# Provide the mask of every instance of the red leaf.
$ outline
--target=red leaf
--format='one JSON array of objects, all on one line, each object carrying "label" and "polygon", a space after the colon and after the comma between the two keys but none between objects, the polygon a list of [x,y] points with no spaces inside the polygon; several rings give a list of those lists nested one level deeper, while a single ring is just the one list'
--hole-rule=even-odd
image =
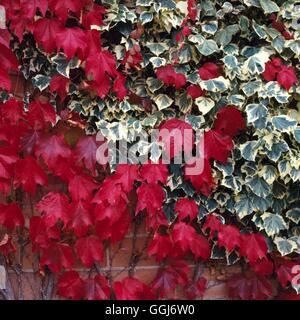
[{"label": "red leaf", "polygon": [[175,158],[173,157],[179,155],[183,149],[185,154],[189,154],[193,148],[194,144],[194,135],[192,126],[186,122],[175,118],[174,119],[170,119],[161,124],[159,128],[160,132],[160,140],[164,145],[164,151],[166,154],[166,156],[170,156],[170,159]]},{"label": "red leaf", "polygon": [[75,158],[77,162],[82,161],[85,167],[91,171],[93,175],[96,175],[96,155],[98,147],[103,143],[101,142],[96,141],[96,136],[87,136],[79,139],[74,152]]},{"label": "red leaf", "polygon": [[186,173],[188,167],[195,167],[192,165],[185,165],[185,174],[184,176],[185,180],[190,180],[192,185],[197,192],[203,194],[208,197],[215,186],[214,179],[213,181],[212,175],[210,162],[206,159],[204,159],[204,169],[202,173],[198,174],[189,175]]},{"label": "red leaf", "polygon": [[24,118],[24,113],[23,106],[24,108],[24,103],[13,98],[11,98],[3,104],[1,106],[1,115],[3,120],[8,122],[13,125],[17,125],[18,124],[20,120]]},{"label": "red leaf", "polygon": [[9,74],[8,72],[11,70],[18,71],[18,68],[19,64],[14,54],[10,49],[5,46],[1,44],[0,45],[0,59],[1,63],[0,70],[0,88],[2,88],[8,91],[12,90],[11,89],[11,84]]},{"label": "red leaf", "polygon": [[63,49],[65,54],[68,59],[71,59],[77,54],[80,59],[84,59],[84,52],[87,46],[86,40],[86,36],[83,30],[77,27],[72,27],[74,28],[64,28],[57,32],[56,37],[56,38],[58,49]]},{"label": "red leaf", "polygon": [[9,229],[13,229],[17,227],[24,227],[25,221],[23,214],[20,208],[17,204],[13,203],[9,203],[11,204],[0,204],[0,224],[4,226]]},{"label": "red leaf", "polygon": [[145,209],[146,209],[149,214],[153,214],[154,213],[162,207],[165,196],[163,189],[160,185],[156,184],[143,184],[137,188],[137,194],[138,200],[135,212],[137,214],[141,211]]},{"label": "red leaf", "polygon": [[272,81],[276,80],[277,74],[281,71],[283,64],[281,59],[279,58],[274,58],[266,63],[265,66],[265,70],[262,75],[263,75],[263,78],[267,81]]},{"label": "red leaf", "polygon": [[188,286],[185,287],[185,294],[186,294],[188,299],[193,299],[191,300],[198,298],[203,298],[204,293],[206,288],[207,281],[205,278],[201,277],[195,282],[191,282]]},{"label": "red leaf", "polygon": [[128,202],[127,196],[118,180],[115,176],[108,176],[104,181],[101,186],[97,193],[96,193],[92,202],[95,203],[99,204],[103,203],[107,201],[109,204],[114,205],[118,205],[119,202],[122,201]]},{"label": "red leaf", "polygon": [[252,267],[253,270],[257,275],[262,276],[267,276],[272,274],[273,272],[274,266],[272,261],[266,258],[265,258],[258,260]]},{"label": "red leaf", "polygon": [[69,11],[71,11],[76,14],[79,14],[81,10],[82,10],[84,6],[86,1],[84,0],[64,0],[66,1],[62,2],[59,0],[49,0],[49,9],[55,13],[58,17],[64,21],[67,20],[68,15]]},{"label": "red leaf", "polygon": [[187,95],[188,95],[194,100],[198,98],[199,97],[204,96],[205,92],[204,89],[203,91],[199,85],[190,85],[187,89]]},{"label": "red leaf", "polygon": [[295,273],[292,272],[293,267],[300,264],[299,263],[298,261],[290,261],[283,259],[280,262],[280,266],[276,268],[277,279],[283,288],[286,288],[287,286],[292,280],[295,276]]},{"label": "red leaf", "polygon": [[84,289],[84,281],[81,279],[79,274],[75,271],[68,271],[59,277],[57,285],[58,293],[61,296],[65,298],[70,298],[73,300],[79,300],[83,298],[85,293]]},{"label": "red leaf", "polygon": [[209,62],[204,64],[203,65],[203,66],[199,68],[198,73],[199,71],[199,75],[202,80],[208,80],[216,78],[220,76],[221,76],[221,74],[218,66],[214,63]]},{"label": "red leaf", "polygon": [[92,235],[84,238],[81,238],[76,241],[75,248],[77,254],[80,259],[84,265],[85,266],[89,268],[97,261],[100,262],[103,260],[104,251],[102,241],[100,241],[98,237]]},{"label": "red leaf", "polygon": [[67,225],[71,218],[70,214],[71,208],[69,201],[66,195],[62,193],[56,192],[50,192],[42,198],[36,205],[36,210],[42,213],[44,213],[45,217],[45,222],[48,227],[53,227],[60,219],[64,223],[65,227]]},{"label": "red leaf", "polygon": [[128,92],[127,93],[127,89],[125,85],[126,83],[126,78],[121,74],[119,72],[114,82],[112,90],[114,92],[117,94],[117,97],[120,101],[124,99],[126,96]]},{"label": "red leaf", "polygon": [[208,228],[210,230],[210,234],[209,239],[213,239],[216,231],[219,231],[222,227],[223,224],[222,224],[221,220],[217,218],[217,216],[213,214],[210,214],[206,216],[206,220],[204,224],[203,225],[202,230],[204,230],[204,232],[207,232]]},{"label": "red leaf", "polygon": [[230,137],[234,137],[241,131],[246,129],[246,123],[239,110],[238,111],[235,107],[229,106],[230,107],[225,107],[220,109],[217,114],[217,117],[214,123],[214,129],[221,132],[226,135],[229,135]]},{"label": "red leaf", "polygon": [[121,184],[125,192],[129,192],[133,189],[135,180],[136,181],[140,181],[141,179],[139,173],[139,166],[137,165],[119,164],[116,171],[115,176],[115,182]]},{"label": "red leaf", "polygon": [[148,255],[151,256],[155,256],[157,261],[159,262],[169,256],[173,248],[173,244],[171,239],[169,235],[161,235],[157,232],[156,232],[148,248]]},{"label": "red leaf", "polygon": [[215,130],[210,130],[204,133],[204,149],[205,157],[208,159],[213,159],[220,162],[224,164],[226,164],[228,160],[229,154],[232,150],[234,146],[233,145],[232,139],[230,136],[224,135]]},{"label": "red leaf", "polygon": [[54,273],[58,273],[58,272],[62,271],[63,268],[67,269],[72,267],[74,263],[73,253],[71,248],[68,244],[64,244],[52,242],[47,248],[43,249],[42,248],[42,252],[40,262],[41,266],[43,267],[47,265],[50,270]]},{"label": "red leaf", "polygon": [[100,203],[95,207],[94,214],[96,221],[102,221],[106,219],[109,220],[110,224],[112,224],[118,221],[125,212],[126,212],[127,204],[124,200],[120,200],[116,205],[111,205],[106,202]]},{"label": "red leaf", "polygon": [[89,227],[89,226],[93,225],[94,221],[93,217],[91,213],[92,211],[91,206],[87,203],[83,201],[79,201],[78,203],[74,204],[72,208],[71,213],[72,219],[71,217],[70,228],[74,229],[74,233],[77,237],[81,237],[85,236],[88,231]]},{"label": "red leaf", "polygon": [[10,48],[10,34],[8,30],[9,29],[0,29],[0,44],[6,46],[4,47]]},{"label": "red leaf", "polygon": [[42,217],[34,216],[30,218],[30,224],[29,231],[30,239],[33,245],[33,249],[34,253],[37,249],[41,248],[45,248],[48,247],[52,239],[53,240],[59,240],[60,238],[60,231],[56,226],[52,227],[49,228],[46,223],[44,217]]},{"label": "red leaf", "polygon": [[45,129],[47,124],[50,123],[55,124],[56,120],[56,113],[52,105],[48,103],[44,103],[36,100],[37,101],[32,101],[29,105],[27,116],[27,119],[29,123],[35,130],[44,129]]},{"label": "red leaf", "polygon": [[33,32],[34,37],[37,43],[43,46],[44,50],[48,53],[52,53],[57,47],[56,35],[63,29],[63,24],[58,19],[54,18],[48,19],[50,18],[41,18],[34,23]]},{"label": "red leaf", "polygon": [[229,251],[227,252],[232,252],[235,248],[239,248],[241,244],[240,230],[237,227],[233,225],[222,225],[219,230],[218,237],[218,246],[223,246]]},{"label": "red leaf", "polygon": [[51,80],[50,85],[50,91],[52,92],[56,91],[62,102],[64,100],[69,89],[70,80],[67,78],[61,75],[54,75]]},{"label": "red leaf", "polygon": [[188,0],[188,15],[191,20],[194,21],[196,20],[198,12],[197,9],[197,1],[195,0]]},{"label": "red leaf", "polygon": [[263,277],[259,277],[253,276],[249,278],[246,278],[242,275],[233,275],[229,280],[227,284],[229,292],[230,297],[237,299],[246,300],[265,300],[271,297],[273,292],[272,287],[272,283],[267,279]]},{"label": "red leaf", "polygon": [[174,252],[175,256],[179,255],[180,256],[187,254],[190,250],[196,257],[200,257],[203,259],[208,259],[210,256],[210,246],[206,238],[201,235],[196,233],[195,229],[191,226],[187,224],[182,222],[178,222],[173,229],[173,234],[174,248],[177,250]]},{"label": "red leaf", "polygon": [[241,236],[240,255],[247,258],[252,265],[259,259],[265,258],[267,253],[268,249],[264,235],[252,233],[250,234],[242,234]]},{"label": "red leaf", "polygon": [[152,291],[148,286],[137,279],[132,277],[128,277],[120,281],[115,282],[113,286],[117,300],[153,300],[155,297]]},{"label": "red leaf", "polygon": [[81,201],[79,200],[89,201],[92,199],[93,195],[93,191],[99,187],[88,175],[84,174],[77,174],[71,179],[70,179],[68,187],[69,192],[73,201],[76,202]]},{"label": "red leaf", "polygon": [[103,20],[103,16],[106,12],[106,10],[105,8],[94,3],[90,6],[90,7],[88,12],[83,14],[82,19],[82,24],[84,28],[89,29],[90,29],[91,25],[103,26],[104,24]]},{"label": "red leaf", "polygon": [[166,65],[168,66],[163,66],[157,69],[156,74],[157,78],[162,81],[163,81],[165,85],[174,85],[176,89],[180,89],[182,87],[186,84],[186,79],[185,75],[181,73],[177,73],[172,65]]},{"label": "red leaf", "polygon": [[14,187],[22,187],[25,192],[28,192],[35,196],[36,190],[36,184],[44,186],[48,184],[48,180],[46,175],[44,171],[38,164],[34,158],[27,156],[26,158],[18,160],[16,164],[15,168]]},{"label": "red leaf", "polygon": [[282,68],[280,72],[278,73],[277,78],[278,83],[288,91],[292,86],[297,84],[298,81],[296,73],[294,67],[292,66],[286,67],[288,66],[282,66]]},{"label": "red leaf", "polygon": [[152,288],[157,291],[160,298],[164,297],[175,289],[177,285],[186,285],[188,281],[187,275],[189,271],[188,265],[184,262],[177,261],[163,267],[159,269],[156,276],[152,282]]},{"label": "red leaf", "polygon": [[66,159],[71,157],[71,150],[64,140],[64,138],[60,135],[50,135],[40,138],[37,144],[35,149],[35,153],[36,157],[42,156],[41,157],[50,169],[55,168],[60,161],[65,161],[62,159]]},{"label": "red leaf", "polygon": [[[113,54],[107,50],[98,51],[89,54],[89,55],[86,61],[86,65],[85,69],[87,75],[93,75],[93,78],[98,85],[102,85],[103,80],[107,73],[109,76],[114,77],[117,75],[116,66],[116,62],[115,58]],[[101,68],[98,67],[101,66]]]},{"label": "red leaf", "polygon": [[140,173],[142,178],[149,183],[153,183],[154,184],[159,182],[159,180],[162,184],[166,184],[168,175],[169,174],[167,166],[164,164],[157,164],[147,163],[149,164],[144,164],[142,165]]},{"label": "red leaf", "polygon": [[13,243],[10,235],[5,234],[3,239],[0,242],[0,253],[7,257],[12,253],[16,252],[16,248]]},{"label": "red leaf", "polygon": [[100,275],[98,275],[91,279],[90,278],[85,280],[85,299],[90,300],[106,300],[110,298],[110,291],[106,278]]},{"label": "red leaf", "polygon": [[189,217],[191,221],[192,220],[196,218],[198,214],[198,207],[195,201],[192,199],[180,198],[182,199],[177,200],[174,211],[178,213],[178,218],[181,220],[186,219],[184,218]]}]

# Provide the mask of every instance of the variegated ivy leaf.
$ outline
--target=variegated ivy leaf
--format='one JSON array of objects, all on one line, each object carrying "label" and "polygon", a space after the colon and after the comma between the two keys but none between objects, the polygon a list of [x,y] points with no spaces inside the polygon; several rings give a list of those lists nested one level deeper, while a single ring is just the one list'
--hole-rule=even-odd
[{"label": "variegated ivy leaf", "polygon": [[247,59],[243,67],[252,75],[256,74],[260,74],[264,72],[266,63],[269,59],[269,55],[266,51],[262,51],[262,50],[258,53],[253,55]]},{"label": "variegated ivy leaf", "polygon": [[203,116],[202,115],[200,116],[188,115],[185,117],[185,121],[190,124],[193,128],[195,130],[200,129],[200,128],[205,122],[205,120]]},{"label": "variegated ivy leaf", "polygon": [[169,49],[169,47],[166,43],[160,42],[158,43],[148,43],[145,45],[154,55],[158,56],[160,55]]},{"label": "variegated ivy leaf", "polygon": [[253,124],[254,127],[259,129],[266,128],[268,110],[267,109],[264,105],[260,104],[250,104],[246,106],[247,120],[249,124]]},{"label": "variegated ivy leaf", "polygon": [[292,169],[290,164],[289,161],[285,160],[283,160],[278,163],[278,169],[281,177],[283,178],[290,173],[291,169]]},{"label": "variegated ivy leaf", "polygon": [[297,127],[294,131],[294,136],[296,141],[300,144],[300,127]]},{"label": "variegated ivy leaf", "polygon": [[260,177],[263,177],[266,182],[271,185],[275,180],[277,177],[278,176],[277,171],[275,167],[270,165],[265,165],[258,173]]},{"label": "variegated ivy leaf", "polygon": [[253,202],[253,206],[255,211],[264,212],[269,209],[272,203],[272,200],[270,196],[266,197],[258,197],[257,195],[253,194],[252,200]]},{"label": "variegated ivy leaf", "polygon": [[288,210],[286,213],[286,217],[290,219],[292,221],[297,224],[299,224],[300,220],[300,208],[295,208]]},{"label": "variegated ivy leaf", "polygon": [[270,185],[263,179],[257,176],[255,176],[249,179],[248,177],[246,180],[246,185],[249,186],[249,187],[253,193],[260,197],[265,197],[269,195],[271,191]]},{"label": "variegated ivy leaf", "polygon": [[271,81],[266,84],[266,85],[261,87],[258,93],[258,96],[264,99],[269,98],[274,98],[280,103],[287,103],[288,101],[289,96],[288,92],[284,89],[275,81]]},{"label": "variegated ivy leaf", "polygon": [[237,94],[235,95],[231,95],[228,99],[228,104],[237,106],[241,107],[243,106],[245,101],[245,97],[242,95]]},{"label": "variegated ivy leaf", "polygon": [[38,88],[41,92],[42,91],[47,88],[50,84],[51,78],[52,77],[48,76],[41,75],[40,74],[33,77],[32,82],[33,86]]},{"label": "variegated ivy leaf", "polygon": [[136,5],[137,6],[142,6],[147,7],[151,6],[154,2],[154,0],[137,0]]},{"label": "variegated ivy leaf", "polygon": [[70,60],[67,59],[64,54],[60,53],[57,54],[57,55],[50,59],[56,65],[56,69],[58,73],[59,73],[65,77],[69,78],[70,70],[78,67],[80,63],[78,59],[76,58],[74,58]]},{"label": "variegated ivy leaf", "polygon": [[241,154],[243,158],[249,161],[255,161],[255,159],[259,149],[260,142],[256,141],[249,141],[241,145],[240,146]]},{"label": "variegated ivy leaf", "polygon": [[261,80],[255,80],[253,81],[252,81],[242,85],[242,89],[246,96],[249,97],[253,95],[259,91],[262,86],[263,85]]},{"label": "variegated ivy leaf", "polygon": [[282,154],[283,153],[289,151],[289,147],[287,143],[284,141],[280,141],[282,142],[275,143],[271,146],[271,150],[267,150],[267,152],[266,152],[269,159],[275,162],[278,161],[278,160]]},{"label": "variegated ivy leaf", "polygon": [[205,97],[200,97],[195,100],[195,104],[196,104],[200,112],[204,115],[208,113],[215,105],[214,99],[213,101],[212,99]]},{"label": "variegated ivy leaf", "polygon": [[154,16],[152,12],[144,11],[140,14],[139,19],[140,19],[142,24],[145,24],[152,21]]},{"label": "variegated ivy leaf", "polygon": [[186,113],[190,111],[192,107],[193,102],[192,98],[185,93],[183,93],[178,97],[176,99],[176,104],[179,108],[179,109],[182,113]]},{"label": "variegated ivy leaf", "polygon": [[279,237],[276,237],[274,241],[278,250],[282,256],[285,256],[292,253],[296,248],[297,250],[297,246],[295,242],[291,240]]},{"label": "variegated ivy leaf", "polygon": [[163,82],[160,80],[156,78],[148,78],[146,81],[147,86],[149,90],[150,90],[152,94],[153,93],[157,91],[161,88],[163,87]]},{"label": "variegated ivy leaf", "polygon": [[173,100],[170,98],[165,94],[159,94],[158,96],[154,97],[154,101],[157,106],[159,110],[161,110],[165,109],[169,107],[173,104]]},{"label": "variegated ivy leaf", "polygon": [[226,46],[228,44],[232,41],[232,37],[239,31],[239,26],[236,24],[225,27],[225,28],[218,31],[215,36],[216,43],[222,46]]},{"label": "variegated ivy leaf", "polygon": [[288,227],[288,226],[282,217],[282,216],[275,214],[267,212],[265,212],[262,216],[263,221],[263,225],[266,232],[268,236],[273,236],[277,234],[282,230],[286,230]]},{"label": "variegated ivy leaf", "polygon": [[276,2],[269,0],[259,0],[259,2],[261,6],[265,13],[269,14],[274,12],[278,12],[280,9],[276,3]]},{"label": "variegated ivy leaf", "polygon": [[221,76],[220,77],[213,79],[204,81],[200,81],[200,87],[208,91],[215,92],[222,92],[226,91],[229,87],[230,85],[230,81]]},{"label": "variegated ivy leaf", "polygon": [[201,44],[197,45],[196,46],[197,49],[202,55],[207,56],[208,56],[214,53],[219,51],[219,49],[215,41],[210,39],[211,40],[207,40],[205,39]]},{"label": "variegated ivy leaf", "polygon": [[207,33],[210,34],[215,34],[217,32],[218,28],[218,22],[216,21],[211,21],[207,22],[205,24],[201,25],[202,31]]},{"label": "variegated ivy leaf", "polygon": [[282,132],[289,132],[294,129],[297,125],[297,121],[285,115],[279,115],[281,116],[276,116],[272,118],[272,123],[275,129],[276,129]]},{"label": "variegated ivy leaf", "polygon": [[254,210],[253,205],[252,199],[249,196],[249,194],[241,193],[235,197],[235,204],[234,208],[240,219],[244,218],[244,217],[249,215],[253,213]]},{"label": "variegated ivy leaf", "polygon": [[166,59],[161,57],[151,57],[149,60],[152,64],[154,68],[158,68],[165,65],[166,63]]},{"label": "variegated ivy leaf", "polygon": [[232,176],[227,176],[223,178],[221,184],[222,185],[226,187],[235,191],[236,192],[240,192],[242,189],[242,185],[241,183],[236,177]]}]

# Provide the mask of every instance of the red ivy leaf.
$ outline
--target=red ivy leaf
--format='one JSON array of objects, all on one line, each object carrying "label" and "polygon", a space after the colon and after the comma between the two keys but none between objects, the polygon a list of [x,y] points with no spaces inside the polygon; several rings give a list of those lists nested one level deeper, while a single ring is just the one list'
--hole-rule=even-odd
[{"label": "red ivy leaf", "polygon": [[218,246],[223,246],[229,251],[227,252],[231,252],[235,249],[240,247],[241,243],[240,231],[236,226],[232,225],[222,225],[219,230],[218,237]]},{"label": "red ivy leaf", "polygon": [[219,68],[215,63],[208,62],[204,64],[203,65],[203,66],[199,68],[198,73],[199,71],[199,75],[202,80],[208,80],[216,78],[220,76],[221,76],[221,74]]},{"label": "red ivy leaf", "polygon": [[64,140],[64,138],[60,135],[51,135],[44,137],[40,138],[35,148],[35,153],[36,157],[42,156],[41,157],[50,169],[55,168],[60,162],[65,160],[62,159],[67,159],[71,157],[71,150]]},{"label": "red ivy leaf", "polygon": [[85,299],[90,300],[106,300],[110,298],[110,291],[106,278],[100,275],[98,275],[91,279],[90,278],[85,280]]},{"label": "red ivy leaf", "polygon": [[171,239],[169,235],[161,235],[157,232],[156,232],[148,248],[148,255],[151,256],[155,256],[157,261],[160,262],[171,254],[173,248],[173,244]]},{"label": "red ivy leaf", "polygon": [[185,294],[186,294],[188,299],[193,299],[191,300],[198,298],[203,298],[204,293],[206,288],[207,281],[205,278],[201,277],[195,282],[191,282],[188,286],[185,287]]},{"label": "red ivy leaf", "polygon": [[61,296],[65,298],[70,298],[73,300],[79,300],[83,298],[85,293],[84,282],[80,277],[80,275],[75,271],[68,271],[59,277],[57,285],[58,293]]},{"label": "red ivy leaf", "polygon": [[142,178],[149,183],[153,183],[154,184],[159,182],[159,180],[162,184],[166,184],[169,172],[167,166],[164,164],[154,164],[151,163],[147,164],[143,164],[141,168],[140,173]]},{"label": "red ivy leaf", "polygon": [[0,224],[6,227],[6,228],[13,229],[17,227],[24,227],[25,221],[23,214],[20,208],[17,204],[13,203],[9,203],[11,204],[0,204]]},{"label": "red ivy leaf", "polygon": [[50,91],[52,92],[56,91],[62,102],[64,100],[69,89],[70,80],[67,78],[61,75],[57,74],[52,77],[50,84]]},{"label": "red ivy leaf", "polygon": [[273,272],[274,266],[272,261],[266,258],[265,258],[258,260],[252,267],[253,270],[257,275],[262,276],[267,276],[272,274]]},{"label": "red ivy leaf", "polygon": [[297,84],[298,81],[296,73],[294,67],[292,66],[286,67],[288,66],[282,66],[282,68],[280,72],[278,73],[277,78],[278,83],[284,88],[288,91],[292,86]]},{"label": "red ivy leaf", "polygon": [[138,200],[136,208],[136,214],[145,209],[146,209],[149,214],[155,213],[157,210],[161,208],[164,200],[165,196],[163,189],[160,185],[156,184],[143,184],[137,188],[137,194]]},{"label": "red ivy leaf", "polygon": [[47,124],[50,123],[55,124],[56,120],[56,113],[52,105],[48,103],[44,103],[36,100],[37,101],[32,101],[29,105],[29,106],[27,114],[27,119],[29,123],[35,130],[44,129],[45,129]]},{"label": "red ivy leaf", "polygon": [[265,66],[265,70],[262,75],[266,81],[272,81],[276,80],[277,74],[281,71],[282,67],[283,64],[281,59],[279,58],[274,58],[266,63]]},{"label": "red ivy leaf", "polygon": [[169,119],[160,125],[159,129],[161,135],[165,131],[167,135],[164,138],[164,134],[161,138],[161,140],[164,145],[164,149],[168,157],[168,150],[170,150],[170,159],[174,158],[174,156],[178,156],[179,153],[184,149],[185,154],[189,154],[189,152],[193,149],[194,143],[194,135],[192,126],[186,122],[175,118],[173,119]]},{"label": "red ivy leaf", "polygon": [[71,217],[70,228],[74,229],[74,234],[78,237],[83,237],[88,232],[89,226],[93,225],[94,220],[92,214],[91,215],[92,210],[90,204],[83,201],[79,201],[78,203],[74,204],[72,208],[71,213],[72,219]]},{"label": "red ivy leaf", "polygon": [[240,255],[247,258],[252,265],[260,259],[265,258],[268,250],[265,237],[263,235],[259,234],[252,233],[250,234],[242,234],[241,236]]},{"label": "red ivy leaf", "polygon": [[168,66],[163,66],[157,69],[156,74],[157,78],[162,81],[163,81],[165,85],[174,85],[176,89],[180,89],[182,87],[186,84],[186,79],[185,75],[181,73],[177,73],[172,65],[166,65]]},{"label": "red ivy leaf", "polygon": [[234,146],[233,145],[232,139],[230,136],[224,135],[215,130],[210,130],[204,133],[204,149],[205,157],[208,159],[213,159],[220,162],[224,164],[226,164],[228,160],[229,154],[232,150]]},{"label": "red ivy leaf", "polygon": [[63,2],[59,0],[49,0],[49,9],[55,13],[58,17],[64,21],[67,20],[68,15],[69,11],[71,11],[76,14],[79,14],[80,12],[83,8],[86,2],[85,0],[67,0]]},{"label": "red ivy leaf", "polygon": [[84,174],[79,174],[72,176],[74,177],[70,179],[68,187],[69,192],[73,201],[76,202],[81,201],[79,200],[89,201],[92,199],[93,195],[93,191],[99,187],[88,175]]},{"label": "red ivy leaf", "polygon": [[246,278],[242,275],[233,275],[229,280],[227,284],[228,285],[229,293],[230,297],[237,299],[246,300],[265,300],[271,297],[273,292],[272,285],[271,281],[263,277],[253,276],[249,278]]},{"label": "red ivy leaf", "polygon": [[185,168],[185,174],[184,176],[185,180],[189,180],[196,191],[205,195],[205,196],[209,196],[212,190],[215,186],[215,184],[212,176],[211,167],[209,160],[205,159],[204,160],[204,167],[203,172],[199,174],[195,174],[191,175],[187,174],[187,168],[190,167],[195,167],[192,165],[186,165]]},{"label": "red ivy leaf", "polygon": [[[72,27],[74,28],[64,28],[59,31],[56,35],[57,45],[58,45],[58,49],[63,48],[64,52],[68,59],[71,59],[77,54],[80,59],[83,59],[84,55],[84,52],[87,46],[86,37],[86,36],[83,30],[77,27]],[[62,5],[65,6],[65,4]]]},{"label": "red ivy leaf", "polygon": [[70,220],[70,215],[71,207],[68,199],[66,195],[62,193],[56,192],[50,192],[42,198],[36,205],[36,210],[40,212],[45,214],[45,221],[47,226],[50,227],[54,226],[60,219],[64,224],[66,226]]},{"label": "red ivy leaf", "polygon": [[129,192],[133,189],[135,180],[136,181],[141,181],[141,179],[139,173],[139,166],[137,165],[119,164],[116,171],[115,176],[115,182],[121,184],[125,192]]},{"label": "red ivy leaf", "polygon": [[222,227],[223,224],[222,223],[220,219],[214,214],[210,214],[206,216],[206,220],[204,224],[203,225],[202,230],[205,232],[207,232],[208,228],[210,230],[210,234],[209,238],[212,239],[213,239],[214,236],[216,231],[219,231]]},{"label": "red ivy leaf", "polygon": [[126,96],[128,92],[127,93],[127,89],[125,85],[126,83],[126,78],[120,73],[118,73],[113,85],[112,91],[116,93],[117,97],[120,101],[124,99]]},{"label": "red ivy leaf", "polygon": [[204,89],[203,91],[199,85],[190,85],[187,89],[187,95],[188,95],[194,100],[202,96],[204,96],[205,92]]},{"label": "red ivy leaf", "polygon": [[1,111],[2,120],[7,121],[11,124],[13,125],[17,125],[18,124],[20,120],[24,118],[24,111],[23,106],[24,108],[24,103],[13,98],[11,98],[3,104],[1,106],[0,113]]},{"label": "red ivy leaf", "polygon": [[137,279],[132,277],[127,277],[121,281],[115,282],[113,286],[117,300],[153,300],[155,297],[152,291],[148,286]]},{"label": "red ivy leaf", "polygon": [[225,107],[220,109],[217,114],[217,117],[214,123],[214,129],[232,137],[234,137],[241,131],[246,129],[246,123],[239,110],[238,111],[235,107],[229,106],[230,107]]},{"label": "red ivy leaf", "polygon": [[85,266],[89,268],[97,261],[100,262],[103,260],[103,256],[104,252],[102,241],[97,237],[92,235],[87,237],[78,239],[75,244],[75,249],[78,256],[84,265]]},{"label": "red ivy leaf", "polygon": [[67,269],[72,267],[74,263],[74,259],[73,254],[71,247],[67,244],[64,244],[52,242],[49,246],[44,249],[42,249],[41,260],[40,258],[40,263],[43,267],[47,265],[50,270],[54,273],[58,273],[58,272],[62,271],[63,268]]},{"label": "red ivy leaf", "polygon": [[42,45],[44,49],[47,53],[52,53],[57,47],[56,35],[63,29],[63,24],[58,19],[54,18],[41,18],[34,23],[33,32],[34,37],[37,43]]},{"label": "red ivy leaf", "polygon": [[186,219],[184,218],[189,217],[191,221],[192,220],[196,218],[198,214],[198,207],[195,201],[192,199],[180,198],[182,199],[177,200],[174,210],[174,211],[178,213],[178,218],[181,220]]},{"label": "red ivy leaf", "polygon": [[16,164],[15,168],[14,187],[22,187],[24,191],[31,193],[34,196],[36,192],[36,185],[47,186],[48,182],[47,176],[42,168],[38,164],[35,159],[30,156],[19,160]]}]

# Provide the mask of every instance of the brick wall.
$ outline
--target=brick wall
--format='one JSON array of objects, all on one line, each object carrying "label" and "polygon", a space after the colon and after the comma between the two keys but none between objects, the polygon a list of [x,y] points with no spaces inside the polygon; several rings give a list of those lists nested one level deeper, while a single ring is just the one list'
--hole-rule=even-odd
[{"label": "brick wall", "polygon": [[[145,243],[147,243],[147,235],[144,222],[142,220],[134,236],[132,229],[122,242],[107,248],[104,260],[99,267],[104,274],[107,272],[111,273],[114,281],[120,280],[128,275],[128,268],[130,261],[133,245],[135,242],[135,253],[140,256],[139,261],[134,269],[133,275],[145,283],[150,283],[153,279],[158,269],[158,266],[155,260],[145,254]],[[6,284],[9,294],[9,298],[22,299],[40,299],[50,297],[45,290],[48,281],[57,281],[50,276],[46,278],[40,273],[36,259],[32,253],[30,243],[23,247],[18,245],[17,250],[15,265],[21,264],[22,268],[13,270],[9,267]],[[227,299],[226,279],[233,273],[239,272],[239,267],[227,267],[221,264],[210,264],[201,266],[202,274],[207,280],[207,287],[204,295],[204,299]],[[13,91],[16,97],[22,98],[24,91],[33,91],[32,86],[25,81],[20,75],[13,75]],[[23,211],[26,217],[26,225],[28,228],[30,216],[34,213],[34,207],[29,199],[22,199]],[[92,271],[85,269],[78,261],[74,269],[81,273],[83,277],[89,275]],[[60,189],[60,186],[53,181],[48,190]],[[195,267],[192,261],[186,261],[189,262],[191,275],[195,271]],[[178,290],[175,293],[175,297],[179,299],[184,297],[183,293]],[[53,299],[60,299],[54,291]],[[39,199],[43,196],[40,194],[35,198]],[[0,229],[0,237],[2,235]]]}]

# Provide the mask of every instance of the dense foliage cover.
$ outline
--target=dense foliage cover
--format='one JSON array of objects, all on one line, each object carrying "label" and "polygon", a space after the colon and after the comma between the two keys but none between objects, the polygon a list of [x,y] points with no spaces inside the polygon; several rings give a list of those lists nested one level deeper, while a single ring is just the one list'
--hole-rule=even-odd
[{"label": "dense foliage cover", "polygon": [[[188,262],[192,259],[197,267],[204,261],[224,260],[228,265],[241,264],[243,272],[232,277],[227,284],[231,297],[241,299],[268,299],[278,292],[281,298],[296,299],[300,289],[292,269],[300,263],[300,186],[300,88],[298,80],[300,51],[300,1],[247,0],[224,1],[194,0],[181,1],[171,0],[102,1],[82,0],[0,0],[1,12],[5,12],[6,20],[1,19],[0,40],[0,85],[2,89],[0,111],[0,188],[4,198],[0,212],[1,235],[0,252],[5,258],[7,267],[15,267],[15,244],[26,246],[29,242],[37,257],[41,276],[57,274],[57,290],[61,296],[74,299],[142,299],[172,297],[175,287],[183,287],[188,298],[200,299],[206,287],[205,279],[196,272],[193,278],[188,276]],[[189,128],[205,130],[205,171],[197,176],[187,175],[185,165],[156,164],[103,166],[96,164],[96,151],[99,145],[94,136],[99,129],[109,141],[123,138],[128,128],[150,131],[154,128]],[[150,239],[144,248],[149,256],[154,256],[161,266],[152,283],[145,284],[133,276],[138,257],[133,255],[128,271],[128,278],[115,282],[110,273],[103,273],[99,264],[103,259],[105,248],[122,240],[131,226],[139,224],[145,218]],[[25,78],[28,84],[23,100],[15,96],[11,79],[12,74]],[[72,269],[78,258],[86,268],[98,271],[95,277],[84,278]],[[24,218],[22,201],[29,198],[32,205],[30,220]],[[152,161],[158,161],[161,155],[159,147]],[[146,147],[136,144],[140,152],[148,152]],[[59,182],[59,189],[50,188],[53,181]]]}]

